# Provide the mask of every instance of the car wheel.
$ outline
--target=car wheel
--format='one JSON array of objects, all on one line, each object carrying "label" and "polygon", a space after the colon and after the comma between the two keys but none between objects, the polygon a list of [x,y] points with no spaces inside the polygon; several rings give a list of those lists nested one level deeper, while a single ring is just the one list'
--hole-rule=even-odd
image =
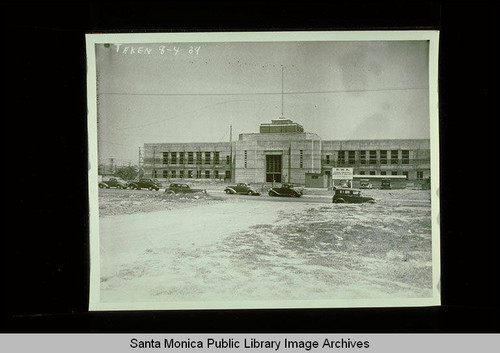
[{"label": "car wheel", "polygon": [[270,191],[268,192],[269,196],[275,196],[275,193],[272,191]]},{"label": "car wheel", "polygon": [[345,200],[343,198],[339,198],[334,202],[337,203],[345,203]]},{"label": "car wheel", "polygon": [[225,190],[226,195],[227,194],[231,194],[231,191],[229,190]]},{"label": "car wheel", "polygon": [[154,189],[151,187],[149,187],[148,190],[151,191]]},{"label": "car wheel", "polygon": [[171,190],[165,190],[165,194],[166,193],[170,195],[175,194],[175,192]]},{"label": "car wheel", "polygon": [[105,187],[101,184],[99,184],[99,188],[101,188],[101,189]]},{"label": "car wheel", "polygon": [[252,191],[248,191],[247,195],[251,196],[252,194],[253,196],[253,192]]}]

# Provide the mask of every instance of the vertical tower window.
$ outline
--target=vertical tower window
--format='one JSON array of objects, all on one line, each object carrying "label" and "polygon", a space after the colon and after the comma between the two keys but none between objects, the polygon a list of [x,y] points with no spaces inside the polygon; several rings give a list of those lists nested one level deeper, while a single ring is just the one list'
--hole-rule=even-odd
[{"label": "vertical tower window", "polygon": [[205,164],[211,164],[211,153],[209,152],[205,152]]},{"label": "vertical tower window", "polygon": [[247,150],[245,150],[244,153],[244,168],[247,168],[247,159],[248,155],[247,154]]},{"label": "vertical tower window", "polygon": [[214,164],[219,164],[220,158],[220,153],[218,152],[214,152]]},{"label": "vertical tower window", "polygon": [[184,164],[184,159],[185,155],[184,157],[185,153],[184,152],[180,152],[179,155],[179,162],[180,164]]},{"label": "vertical tower window", "polygon": [[338,165],[344,165],[345,163],[345,152],[343,151],[338,151],[338,155],[337,162]]},{"label": "vertical tower window", "polygon": [[370,152],[369,150],[369,164],[376,164],[376,152],[375,150],[371,150]]},{"label": "vertical tower window", "polygon": [[198,152],[200,151],[196,152],[196,164],[202,164],[202,152]]},{"label": "vertical tower window", "polygon": [[173,164],[177,164],[177,152],[171,152],[171,163]]},{"label": "vertical tower window", "polygon": [[329,166],[330,162],[330,155],[326,155],[326,164],[328,164]]},{"label": "vertical tower window", "polygon": [[193,156],[193,152],[188,152],[188,164],[193,164],[194,159]]},{"label": "vertical tower window", "polygon": [[360,164],[366,164],[366,151],[360,151]]},{"label": "vertical tower window", "polygon": [[169,153],[167,152],[163,152],[163,164],[168,164],[169,159],[168,157]]},{"label": "vertical tower window", "polygon": [[380,163],[383,164],[387,164],[387,150],[381,150],[380,153]]},{"label": "vertical tower window", "polygon": [[402,153],[402,164],[409,164],[409,150],[403,150]]},{"label": "vertical tower window", "polygon": [[391,164],[393,164],[397,165],[398,163],[398,150],[391,150]]},{"label": "vertical tower window", "polygon": [[300,168],[303,168],[303,150],[300,150]]},{"label": "vertical tower window", "polygon": [[355,151],[348,151],[348,164],[351,165],[355,164]]}]

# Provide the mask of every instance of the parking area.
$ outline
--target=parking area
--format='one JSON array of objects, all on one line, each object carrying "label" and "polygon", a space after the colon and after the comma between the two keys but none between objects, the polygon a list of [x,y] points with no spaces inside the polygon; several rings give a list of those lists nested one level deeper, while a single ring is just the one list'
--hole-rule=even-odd
[{"label": "parking area", "polygon": [[430,192],[421,190],[366,190],[366,194],[376,198],[376,204],[335,204],[331,203],[332,191],[316,190],[298,198],[280,198],[267,196],[227,195],[219,189],[197,194],[169,195],[162,191],[101,189],[99,193],[101,265],[101,297],[104,302],[129,301],[176,302],[183,301],[292,299],[297,300],[344,298],[410,298],[432,296],[432,258]]}]

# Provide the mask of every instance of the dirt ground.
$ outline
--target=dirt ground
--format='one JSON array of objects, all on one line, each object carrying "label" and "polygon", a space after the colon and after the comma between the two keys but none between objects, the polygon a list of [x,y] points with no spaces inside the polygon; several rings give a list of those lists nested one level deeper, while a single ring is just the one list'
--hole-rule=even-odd
[{"label": "dirt ground", "polygon": [[421,190],[367,190],[365,194],[376,197],[376,204],[331,204],[331,191],[296,199],[278,199],[267,196],[228,196],[218,192],[206,194],[172,195],[159,192],[109,189],[99,191],[101,267],[101,301],[106,302],[153,302],[220,301],[365,299],[390,298],[426,298],[432,295],[431,221],[430,192]]}]

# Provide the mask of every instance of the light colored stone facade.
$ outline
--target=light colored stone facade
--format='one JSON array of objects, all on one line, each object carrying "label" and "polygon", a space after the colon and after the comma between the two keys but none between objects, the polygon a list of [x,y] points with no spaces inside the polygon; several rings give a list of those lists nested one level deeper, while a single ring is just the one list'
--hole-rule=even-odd
[{"label": "light colored stone facade", "polygon": [[[163,180],[191,180],[204,179],[251,183],[282,182],[290,182],[303,185],[306,181],[306,173],[330,176],[334,167],[353,167],[355,175],[405,175],[408,180],[422,180],[430,177],[430,139],[351,140],[337,141],[328,140],[324,141],[317,134],[298,131],[294,126],[301,126],[286,119],[293,127],[292,132],[276,133],[266,127],[271,124],[265,124],[264,132],[240,134],[237,141],[218,143],[149,143],[144,145],[144,176],[157,178]],[[284,120],[272,120],[282,128]]]}]

